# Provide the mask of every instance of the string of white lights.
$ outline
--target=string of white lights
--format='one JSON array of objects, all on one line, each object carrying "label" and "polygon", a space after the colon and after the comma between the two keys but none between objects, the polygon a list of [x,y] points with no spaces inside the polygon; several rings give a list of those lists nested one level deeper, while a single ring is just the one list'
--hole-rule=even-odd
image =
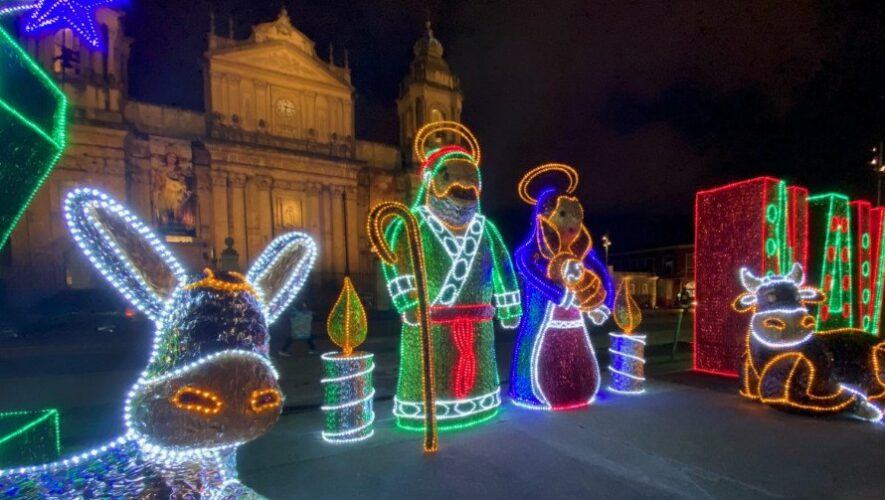
[{"label": "string of white lights", "polygon": [[[435,403],[437,419],[442,420],[460,418],[487,411],[500,405],[500,387],[491,392],[470,398],[450,400],[436,400]],[[403,401],[394,396],[394,415],[401,418],[420,420],[424,418],[424,405],[422,401]]]}]

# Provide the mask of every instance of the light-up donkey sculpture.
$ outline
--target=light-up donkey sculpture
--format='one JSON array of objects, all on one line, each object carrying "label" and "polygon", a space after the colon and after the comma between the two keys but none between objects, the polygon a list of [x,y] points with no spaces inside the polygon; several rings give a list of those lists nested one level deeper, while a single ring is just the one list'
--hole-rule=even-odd
[{"label": "light-up donkey sculpture", "polygon": [[146,225],[109,196],[92,189],[76,189],[65,199],[65,215],[72,235],[90,261],[113,286],[156,324],[155,344],[147,366],[127,396],[124,411],[126,434],[100,448],[54,463],[0,471],[0,496],[35,498],[256,498],[257,494],[237,480],[236,451],[239,446],[265,433],[280,417],[282,402],[277,373],[268,356],[268,325],[277,319],[302,287],[316,257],[316,247],[309,236],[292,232],[274,239],[245,276],[233,272],[217,273],[206,270],[201,278],[189,278],[181,264]]},{"label": "light-up donkey sculpture", "polygon": [[748,269],[741,269],[740,280],[746,291],[735,300],[733,306],[736,311],[753,313],[748,331],[743,362],[741,395],[783,410],[805,413],[830,414],[849,412],[865,420],[880,421],[883,415],[879,405],[885,394],[885,383],[882,379],[885,356],[885,343],[861,330],[845,329],[815,332],[815,318],[808,313],[807,305],[824,301],[824,295],[815,288],[803,286],[803,269],[795,263],[790,272],[782,276],[755,277]]}]

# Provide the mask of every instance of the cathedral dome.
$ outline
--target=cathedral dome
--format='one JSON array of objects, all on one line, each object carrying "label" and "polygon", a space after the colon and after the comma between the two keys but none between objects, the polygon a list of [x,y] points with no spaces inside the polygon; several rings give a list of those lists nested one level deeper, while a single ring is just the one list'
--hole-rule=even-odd
[{"label": "cathedral dome", "polygon": [[430,21],[425,22],[426,32],[414,45],[414,53],[416,57],[423,57],[442,58],[443,54],[443,47],[440,41],[434,37]]}]

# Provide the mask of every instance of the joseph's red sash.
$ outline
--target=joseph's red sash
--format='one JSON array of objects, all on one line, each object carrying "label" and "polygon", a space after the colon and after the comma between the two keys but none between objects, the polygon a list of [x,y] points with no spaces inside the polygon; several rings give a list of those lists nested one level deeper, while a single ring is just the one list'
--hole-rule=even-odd
[{"label": "joseph's red sash", "polygon": [[456,350],[456,358],[453,375],[453,395],[458,399],[466,398],[471,392],[476,378],[477,364],[475,349],[475,340],[476,326],[483,322],[490,321],[494,316],[494,308],[489,304],[465,304],[448,307],[444,306],[433,306],[430,311],[430,320],[435,323],[446,324],[450,329],[454,346]]}]

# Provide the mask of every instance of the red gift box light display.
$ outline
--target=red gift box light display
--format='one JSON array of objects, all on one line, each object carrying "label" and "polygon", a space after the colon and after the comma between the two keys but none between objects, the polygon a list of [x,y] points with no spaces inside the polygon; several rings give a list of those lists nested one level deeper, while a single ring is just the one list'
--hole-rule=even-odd
[{"label": "red gift box light display", "polygon": [[868,201],[850,201],[847,196],[831,193],[810,195],[806,189],[772,177],[759,177],[698,192],[695,201],[695,274],[697,307],[695,313],[693,370],[737,377],[746,331],[746,320],[731,310],[731,301],[742,292],[736,272],[744,266],[760,276],[786,273],[795,261],[808,270],[807,283],[823,290],[828,298],[815,310],[818,332],[844,328],[858,328],[878,336],[883,293],[883,266],[885,259],[883,237],[884,207],[872,207]]}]

